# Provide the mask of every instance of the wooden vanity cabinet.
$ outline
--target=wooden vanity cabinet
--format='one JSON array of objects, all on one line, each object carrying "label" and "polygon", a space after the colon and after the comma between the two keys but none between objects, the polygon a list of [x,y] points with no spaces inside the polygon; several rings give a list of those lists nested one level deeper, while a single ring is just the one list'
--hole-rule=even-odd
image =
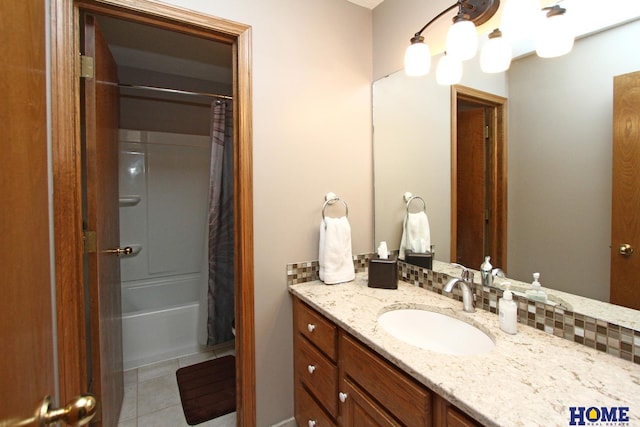
[{"label": "wooden vanity cabinet", "polygon": [[299,427],[339,426],[350,427],[399,426],[482,427],[445,400],[415,380],[307,305],[294,296],[293,303],[294,327],[294,350],[295,418]]}]

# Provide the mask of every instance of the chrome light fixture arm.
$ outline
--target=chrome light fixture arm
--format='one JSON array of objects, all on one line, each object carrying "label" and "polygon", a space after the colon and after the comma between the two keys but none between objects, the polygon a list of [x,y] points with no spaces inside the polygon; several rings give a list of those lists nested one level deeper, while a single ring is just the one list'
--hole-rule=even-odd
[{"label": "chrome light fixture arm", "polygon": [[420,38],[422,33],[433,23],[439,19],[441,17],[450,11],[457,7],[459,7],[460,2],[462,1],[457,2],[441,12],[436,16],[424,25],[419,31],[415,33],[413,38],[411,40],[412,44],[413,43],[415,39],[416,41]]},{"label": "chrome light fixture arm", "polygon": [[476,25],[480,25],[488,21],[497,11],[500,4],[500,0],[458,0],[458,1],[438,14],[425,25],[417,32],[415,34],[411,41],[420,37],[422,33],[434,22],[447,13],[457,7],[460,9],[459,14],[468,15],[468,19]]}]

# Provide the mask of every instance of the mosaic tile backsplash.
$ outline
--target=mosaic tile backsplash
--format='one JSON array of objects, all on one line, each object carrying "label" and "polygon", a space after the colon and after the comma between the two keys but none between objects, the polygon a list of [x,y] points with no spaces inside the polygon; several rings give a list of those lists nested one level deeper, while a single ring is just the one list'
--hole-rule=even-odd
[{"label": "mosaic tile backsplash", "polygon": [[[571,311],[564,308],[533,301],[526,298],[514,295],[514,299],[518,305],[518,322],[548,333],[635,363],[640,365],[640,332],[598,319]],[[406,282],[461,301],[462,295],[459,287],[454,288],[454,293],[442,293],[444,285],[450,277],[445,274],[428,270],[398,261],[399,277]],[[319,265],[317,261],[311,261],[287,264],[287,286],[310,281],[319,280]],[[476,286],[477,308],[497,314],[498,299],[502,297],[502,290],[488,287]],[[367,271],[369,261],[375,254],[354,255],[354,264],[356,273]]]}]

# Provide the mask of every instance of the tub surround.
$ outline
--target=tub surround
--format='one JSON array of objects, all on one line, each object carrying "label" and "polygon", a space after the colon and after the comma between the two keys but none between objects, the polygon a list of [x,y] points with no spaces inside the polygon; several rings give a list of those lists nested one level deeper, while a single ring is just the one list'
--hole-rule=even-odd
[{"label": "tub surround", "polygon": [[123,362],[126,370],[147,364],[198,352],[201,348],[198,338],[204,328],[201,300],[207,282],[206,245],[203,232],[206,228],[209,178],[209,163],[210,141],[208,136],[137,130],[119,129],[119,142],[120,240],[123,246],[133,246],[133,254],[120,259],[122,287],[123,339]]},{"label": "tub surround", "polygon": [[[640,409],[637,405],[637,398],[640,394],[640,366],[602,352],[521,324],[517,335],[509,335],[499,330],[497,316],[489,311],[479,310],[472,314],[463,312],[461,302],[400,280],[398,290],[367,288],[367,272],[359,272],[354,281],[329,287],[317,280],[289,285],[289,291],[418,381],[487,426],[550,425],[570,425],[570,407],[629,407],[630,426],[640,422]],[[377,326],[377,318],[385,309],[404,308],[427,308],[467,320],[485,330],[495,340],[496,346],[490,353],[471,356],[454,356],[436,353],[411,346],[389,335]]]}]

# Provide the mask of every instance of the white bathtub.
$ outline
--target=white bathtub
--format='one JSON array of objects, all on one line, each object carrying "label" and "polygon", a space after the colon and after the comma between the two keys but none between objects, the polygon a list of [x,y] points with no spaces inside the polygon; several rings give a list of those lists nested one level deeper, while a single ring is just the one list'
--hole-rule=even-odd
[{"label": "white bathtub", "polygon": [[198,343],[198,324],[200,305],[197,300],[197,291],[194,285],[200,277],[192,277],[143,283],[135,286],[122,287],[122,300],[123,316],[122,320],[123,338],[123,361],[125,370],[139,367],[147,364],[192,354],[201,351],[201,347]]}]

